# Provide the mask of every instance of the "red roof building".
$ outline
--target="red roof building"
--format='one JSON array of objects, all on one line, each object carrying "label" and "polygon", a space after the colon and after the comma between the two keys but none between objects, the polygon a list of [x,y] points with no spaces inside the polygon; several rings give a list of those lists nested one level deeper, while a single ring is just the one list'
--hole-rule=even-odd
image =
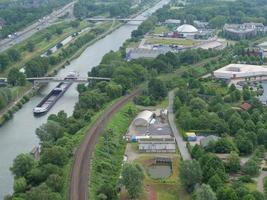
[{"label": "red roof building", "polygon": [[247,111],[252,107],[251,104],[247,103],[249,102],[245,102],[241,104],[240,107],[242,109],[245,111]]}]

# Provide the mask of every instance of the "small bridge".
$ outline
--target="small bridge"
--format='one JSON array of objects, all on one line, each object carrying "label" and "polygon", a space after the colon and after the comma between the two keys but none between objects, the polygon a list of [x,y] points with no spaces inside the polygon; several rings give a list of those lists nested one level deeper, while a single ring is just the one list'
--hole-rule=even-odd
[{"label": "small bridge", "polygon": [[139,19],[123,18],[86,18],[87,21],[99,22],[106,21],[118,21],[127,22],[132,21],[141,22],[145,20],[143,19]]},{"label": "small bridge", "polygon": [[[98,77],[81,77],[75,78],[57,77],[35,77],[31,78],[26,78],[26,80],[35,83],[33,84],[39,83],[56,82],[64,82],[81,83],[87,83],[91,81],[91,80],[95,80],[110,81],[111,79],[112,78]],[[7,83],[7,78],[1,78],[0,76],[0,84],[3,83]]]}]

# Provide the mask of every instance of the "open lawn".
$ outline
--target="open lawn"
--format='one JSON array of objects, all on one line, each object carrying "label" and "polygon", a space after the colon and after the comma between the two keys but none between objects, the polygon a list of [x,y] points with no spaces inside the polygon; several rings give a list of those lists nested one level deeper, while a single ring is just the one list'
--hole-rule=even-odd
[{"label": "open lawn", "polygon": [[199,41],[187,39],[179,38],[169,38],[153,37],[147,37],[146,40],[146,44],[150,44],[167,45],[182,45],[188,47],[193,46],[200,43],[199,42]]},{"label": "open lawn", "polygon": [[252,192],[257,190],[257,186],[256,182],[252,182],[254,183],[248,183],[244,185]]},{"label": "open lawn", "polygon": [[160,34],[165,32],[169,32],[170,30],[165,26],[156,26],[154,30],[153,31],[154,34]]}]

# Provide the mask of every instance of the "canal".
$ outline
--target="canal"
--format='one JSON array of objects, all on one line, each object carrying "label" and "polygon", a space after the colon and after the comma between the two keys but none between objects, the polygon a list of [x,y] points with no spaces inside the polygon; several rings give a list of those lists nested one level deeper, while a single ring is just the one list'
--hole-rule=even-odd
[{"label": "canal", "polygon": [[[36,118],[33,115],[32,110],[50,90],[56,86],[56,83],[49,83],[39,94],[35,96],[18,111],[11,120],[4,124],[0,129],[0,200],[3,200],[5,195],[13,193],[13,177],[9,169],[15,157],[21,153],[27,153],[31,151],[35,145],[37,145],[39,141],[35,134],[35,130],[41,125],[46,122],[48,115],[59,112],[60,110],[64,110],[69,115],[73,113],[74,106],[78,99],[78,93],[76,90],[76,86],[74,83],[60,100],[55,105],[46,116]],[[103,56],[111,50],[115,51],[119,49],[123,42],[131,37],[131,32],[136,29],[139,22],[131,22],[122,26],[104,38],[98,41],[89,47],[76,59],[71,62],[70,65],[63,69],[58,74],[58,76],[65,76],[70,71],[77,71],[81,76],[85,76],[93,67],[99,64]],[[162,0],[153,7],[136,17],[138,19],[145,19],[149,14],[154,12],[165,4],[169,2],[169,0]]]}]

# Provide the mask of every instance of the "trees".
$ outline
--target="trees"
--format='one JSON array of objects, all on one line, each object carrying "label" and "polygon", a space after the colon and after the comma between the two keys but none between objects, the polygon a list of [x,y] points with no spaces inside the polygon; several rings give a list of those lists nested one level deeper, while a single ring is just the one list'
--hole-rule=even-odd
[{"label": "trees", "polygon": [[34,187],[29,191],[26,194],[26,199],[29,200],[62,200],[61,195],[58,193],[52,192],[48,186],[44,183],[36,187]]},{"label": "trees", "polygon": [[26,45],[26,47],[29,52],[33,52],[35,48],[35,46],[33,42],[31,41],[29,41]]},{"label": "trees", "polygon": [[180,167],[180,176],[182,184],[183,184],[188,192],[192,192],[194,189],[195,185],[200,184],[202,179],[202,171],[198,161],[194,160],[191,161],[187,160],[186,161],[182,161]]},{"label": "trees", "polygon": [[58,146],[53,146],[53,147],[45,149],[43,151],[41,155],[40,161],[42,164],[46,164],[50,163],[55,165],[62,166],[67,162],[68,155],[66,151],[67,150],[63,148]]},{"label": "trees", "polygon": [[140,166],[133,164],[125,164],[122,171],[122,182],[125,186],[131,198],[137,198],[141,194],[143,187],[143,183],[144,175],[142,170]]},{"label": "trees", "polygon": [[235,138],[235,142],[238,149],[241,155],[247,155],[251,153],[252,153],[254,147],[252,142],[246,137],[245,133],[240,133],[241,129]]},{"label": "trees", "polygon": [[240,171],[240,159],[237,153],[235,152],[231,152],[229,158],[227,159],[227,163],[226,165],[228,169],[230,172],[234,172],[234,173],[238,171],[239,169]]},{"label": "trees", "polygon": [[19,71],[17,68],[13,68],[9,71],[7,79],[8,83],[12,85],[13,86],[21,86],[25,85],[26,81],[26,78],[24,74],[20,72]]},{"label": "trees", "polygon": [[220,189],[221,185],[222,187],[224,183],[223,182],[219,176],[220,175],[216,174],[214,175],[209,179],[208,183],[211,187],[213,190],[213,191],[217,191],[219,187]]},{"label": "trees", "polygon": [[217,174],[222,180],[223,181],[225,181],[227,178],[227,176],[225,172],[225,168],[223,162],[215,155],[206,155],[206,156],[201,158],[203,163],[202,167],[203,173],[203,180],[206,182],[213,176]]},{"label": "trees", "polygon": [[40,127],[36,129],[36,135],[38,136],[42,143],[52,143],[56,141],[60,138],[63,137],[64,133],[64,129],[56,122],[50,120],[45,124],[44,124]]},{"label": "trees", "polygon": [[26,179],[23,177],[22,177],[15,179],[15,181],[13,187],[15,193],[18,193],[25,192],[27,186]]},{"label": "trees", "polygon": [[15,62],[20,60],[21,56],[19,51],[13,48],[12,48],[7,51],[7,55],[9,56],[10,61]]},{"label": "trees", "polygon": [[237,194],[236,193],[232,187],[226,186],[221,187],[218,191],[217,196],[219,200],[238,200]]},{"label": "trees", "polygon": [[202,111],[206,109],[207,109],[207,105],[205,101],[200,98],[196,97],[196,98],[191,99],[190,103],[190,107],[193,109],[199,110]]},{"label": "trees", "polygon": [[47,186],[53,191],[56,192],[60,192],[62,190],[63,186],[63,178],[60,176],[56,174],[52,174],[47,178],[46,182]]},{"label": "trees", "polygon": [[198,188],[196,189],[195,194],[195,198],[196,196],[195,200],[217,200],[216,194],[215,194],[210,186],[205,184],[203,184]]},{"label": "trees", "polygon": [[254,176],[258,174],[259,172],[259,168],[260,170],[259,164],[253,159],[249,159],[244,165],[242,169],[243,172],[248,175]]},{"label": "trees", "polygon": [[13,162],[13,164],[11,168],[10,169],[15,176],[17,177],[21,177],[25,176],[32,170],[35,165],[35,163],[34,159],[31,155],[27,154],[21,154],[17,156]]},{"label": "trees", "polygon": [[0,55],[0,71],[4,71],[8,65],[10,61],[9,62],[9,58],[7,54],[3,53],[1,54]]},{"label": "trees", "polygon": [[148,89],[149,95],[151,95],[154,99],[158,101],[159,100],[161,100],[167,96],[167,89],[163,81],[162,80],[153,78],[153,79],[150,80],[148,84]]}]

